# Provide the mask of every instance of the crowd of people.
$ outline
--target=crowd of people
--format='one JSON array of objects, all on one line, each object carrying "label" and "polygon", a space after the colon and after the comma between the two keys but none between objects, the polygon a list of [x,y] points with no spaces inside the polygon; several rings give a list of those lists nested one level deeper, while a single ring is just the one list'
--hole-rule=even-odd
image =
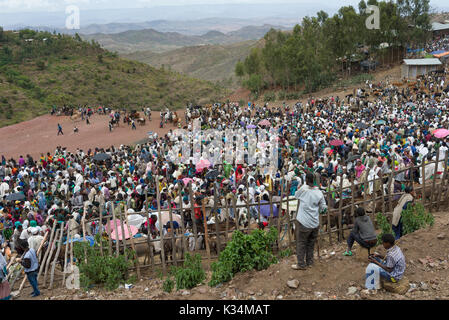
[{"label": "crowd of people", "polygon": [[[407,186],[421,183],[434,173],[435,167],[429,164],[424,173],[412,168],[439,158],[437,173],[441,175],[449,146],[448,135],[435,137],[436,129],[449,129],[449,96],[446,90],[448,70],[439,73],[429,74],[418,81],[414,87],[399,88],[387,81],[382,83],[368,83],[353,94],[345,97],[309,98],[307,102],[273,107],[251,103],[244,106],[234,103],[219,103],[206,107],[189,105],[185,112],[185,125],[183,130],[172,130],[164,135],[135,146],[124,146],[71,151],[61,147],[36,159],[29,155],[7,160],[3,155],[0,167],[0,221],[2,252],[7,260],[11,258],[11,251],[21,255],[38,249],[45,233],[55,223],[70,222],[75,236],[82,236],[79,226],[83,213],[89,219],[127,208],[134,212],[150,212],[150,224],[143,223],[139,232],[157,237],[160,227],[152,212],[170,207],[184,217],[185,228],[191,231],[194,224],[201,233],[204,218],[213,222],[214,200],[222,209],[217,214],[220,221],[230,217],[243,224],[256,223],[262,228],[269,224],[269,216],[279,216],[281,209],[274,205],[271,211],[269,202],[279,200],[281,196],[295,196],[301,204],[320,203],[317,209],[302,207],[303,216],[298,215],[296,230],[301,244],[298,248],[298,264],[293,267],[299,270],[313,264],[313,245],[318,226],[315,214],[333,205],[323,197],[323,191],[332,193],[342,185],[345,197],[373,194],[384,188],[386,192],[413,192]],[[363,212],[357,211],[356,230],[362,233],[352,235],[345,254],[350,255],[353,241],[364,242],[368,247],[375,238]],[[87,230],[89,235],[104,231],[104,226],[89,222]],[[231,204],[234,196],[238,204],[262,204],[234,211]],[[386,176],[393,172],[394,181],[389,191]],[[107,154],[103,160],[95,159],[98,154]],[[226,135],[227,130],[236,133],[236,137]],[[251,145],[253,137],[257,137],[253,151]],[[194,207],[194,217],[186,213]],[[202,202],[206,202],[206,211],[202,209]],[[181,201],[184,212],[179,212]],[[168,224],[162,228],[167,233]],[[193,196],[188,191],[190,184]],[[160,192],[160,203],[156,200]],[[185,146],[193,141],[192,147]]]}]

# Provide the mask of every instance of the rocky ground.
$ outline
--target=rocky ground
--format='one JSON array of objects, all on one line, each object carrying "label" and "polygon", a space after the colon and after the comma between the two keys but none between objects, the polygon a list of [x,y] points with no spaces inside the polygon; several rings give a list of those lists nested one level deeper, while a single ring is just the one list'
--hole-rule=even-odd
[{"label": "rocky ground", "polygon": [[[112,292],[99,288],[95,288],[86,292],[80,290],[71,292],[66,289],[42,290],[41,300],[125,300],[129,299],[140,300],[291,300],[402,300],[411,299],[416,300],[427,299],[432,300],[449,299],[449,234],[448,230],[449,222],[449,213],[435,213],[435,222],[434,226],[423,229],[402,238],[398,244],[404,252],[407,262],[406,276],[410,282],[410,288],[405,295],[388,293],[384,289],[373,292],[364,289],[364,273],[368,262],[362,261],[355,256],[351,257],[341,256],[345,249],[344,244],[336,244],[321,249],[320,259],[316,259],[315,266],[305,271],[296,271],[291,269],[291,264],[295,263],[295,255],[283,259],[279,263],[259,272],[253,271],[236,275],[232,281],[223,285],[212,288],[206,285],[202,285],[191,290],[174,291],[171,295],[162,291],[163,280],[155,274],[146,274],[144,279],[126,288],[122,287]],[[18,299],[29,299],[30,288],[25,288]],[[383,254],[385,249],[378,247],[376,251]],[[210,280],[210,272],[206,273]]]}]

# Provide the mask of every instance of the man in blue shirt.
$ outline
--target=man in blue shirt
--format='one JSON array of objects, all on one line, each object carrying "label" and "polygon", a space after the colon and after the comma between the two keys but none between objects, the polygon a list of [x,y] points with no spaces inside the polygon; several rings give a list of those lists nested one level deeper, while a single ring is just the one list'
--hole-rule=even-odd
[{"label": "man in blue shirt", "polygon": [[33,248],[29,248],[28,242],[23,242],[23,248],[25,252],[22,257],[16,260],[21,263],[24,268],[25,273],[33,289],[32,297],[36,297],[40,295],[40,292],[38,288],[38,283],[37,278],[39,266],[38,259],[35,251]]}]

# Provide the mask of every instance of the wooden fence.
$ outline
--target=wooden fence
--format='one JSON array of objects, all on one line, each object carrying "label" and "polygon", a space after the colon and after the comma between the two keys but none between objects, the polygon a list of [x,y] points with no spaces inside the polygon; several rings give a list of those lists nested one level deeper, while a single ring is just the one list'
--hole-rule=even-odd
[{"label": "wooden fence", "polygon": [[[130,271],[135,271],[140,279],[143,270],[155,270],[160,267],[165,275],[169,265],[178,265],[184,261],[184,255],[194,243],[193,252],[202,254],[209,262],[217,258],[231,237],[234,231],[239,230],[246,233],[257,228],[257,224],[251,222],[251,212],[257,212],[256,219],[261,220],[259,207],[267,204],[271,210],[267,225],[277,227],[278,237],[275,250],[284,250],[295,246],[294,223],[299,202],[290,193],[290,184],[281,178],[280,192],[276,200],[271,192],[268,203],[250,203],[238,204],[235,194],[230,199],[230,203],[225,199],[225,204],[219,204],[222,198],[215,186],[213,206],[208,206],[204,200],[201,205],[203,216],[208,212],[209,223],[204,219],[195,224],[194,199],[191,185],[179,187],[189,198],[190,207],[185,209],[179,192],[179,206],[175,208],[171,206],[172,199],[168,198],[169,207],[165,210],[160,207],[161,194],[156,187],[157,210],[133,213],[143,216],[148,224],[148,236],[144,235],[140,238],[121,239],[116,241],[111,239],[111,229],[106,228],[105,234],[107,241],[101,241],[99,248],[101,255],[118,255],[126,250],[132,250],[139,258],[135,259]],[[413,187],[419,201],[430,211],[437,211],[449,203],[448,182],[448,152],[443,160],[439,159],[439,151],[436,159],[418,167],[411,167],[396,171],[370,181],[343,187],[343,180],[340,176],[340,187],[332,191],[329,186],[323,193],[327,200],[328,210],[320,216],[320,229],[317,248],[318,254],[324,242],[332,244],[343,240],[344,232],[349,229],[347,225],[354,215],[355,209],[360,206],[365,208],[374,223],[376,213],[381,213],[387,216],[390,220],[398,198],[403,192],[392,192],[392,185],[397,174],[408,171],[408,180],[401,183]],[[73,234],[67,224],[63,228],[54,226],[45,236],[49,244],[46,251],[40,254],[39,280],[46,286],[49,278],[48,289],[53,287],[56,264],[63,257],[64,269],[68,266],[67,261],[73,261],[73,242],[67,241],[65,245],[61,245],[64,233],[69,241]],[[126,227],[131,232],[128,222],[128,209],[125,204],[123,210],[114,208],[106,215],[86,220],[85,211],[80,222],[83,236],[96,234],[91,228],[93,221],[97,226],[102,226],[111,219],[119,221],[118,227],[123,235]],[[157,215],[159,234],[155,240],[150,237],[150,215]],[[164,236],[163,232],[162,215],[168,213],[171,226],[170,231]],[[179,212],[182,220],[177,231],[173,226],[173,216]],[[433,178],[427,181],[423,177],[432,165],[434,166],[432,174]],[[422,184],[414,183],[416,170],[421,172]],[[186,217],[192,221],[190,228],[186,230]],[[61,270],[60,274],[63,285],[66,275]],[[249,189],[246,183],[246,200],[249,200]],[[148,208],[148,196],[146,196],[144,208]],[[275,205],[278,210],[278,216],[274,217]],[[442,172],[438,172],[438,164],[443,166]],[[369,195],[367,190],[374,190]],[[225,217],[221,222],[219,216]],[[247,225],[241,222],[248,220]],[[234,219],[230,216],[233,211]],[[212,217],[216,222],[211,223]],[[24,278],[20,290],[25,281]],[[250,209],[255,207],[256,211]]]}]

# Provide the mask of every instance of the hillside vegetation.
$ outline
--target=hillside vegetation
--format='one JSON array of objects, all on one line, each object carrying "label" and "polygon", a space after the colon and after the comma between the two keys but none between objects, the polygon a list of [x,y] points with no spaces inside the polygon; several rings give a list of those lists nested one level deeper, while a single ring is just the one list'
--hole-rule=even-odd
[{"label": "hillside vegetation", "polygon": [[163,53],[156,53],[149,51],[136,52],[124,56],[125,58],[135,60],[146,63],[154,67],[159,68],[163,66],[167,66],[173,70],[180,72],[192,77],[210,81],[219,82],[222,86],[233,87],[237,87],[237,78],[234,74],[235,66],[239,60],[244,60],[249,54],[252,48],[263,46],[263,42],[251,40],[228,45],[210,45],[186,47]]},{"label": "hillside vegetation", "polygon": [[163,106],[182,107],[188,102],[208,102],[216,100],[225,93],[219,87],[208,82],[189,78],[181,74],[161,69],[157,69],[145,64],[120,58],[115,54],[102,49],[98,43],[83,41],[79,36],[55,35],[50,33],[25,30],[18,32],[4,32],[0,27],[0,127],[30,119],[48,112],[52,105],[105,105],[123,108],[135,108],[144,104],[156,109]]},{"label": "hillside vegetation", "polygon": [[[430,7],[429,0],[402,1],[382,1],[370,0],[366,2],[363,0],[359,2],[358,11],[352,6],[341,7],[335,15],[330,16],[325,12],[320,10],[315,17],[305,17],[300,24],[296,25],[291,33],[280,32],[272,30],[265,35],[265,44],[263,48],[252,50],[250,54],[245,60],[237,64],[235,70],[237,76],[241,77],[247,89],[251,90],[256,95],[265,89],[282,87],[283,90],[303,88],[305,92],[312,92],[329,86],[340,76],[347,77],[351,76],[351,69],[359,64],[362,60],[369,59],[375,60],[384,55],[403,52],[405,47],[420,47],[431,36],[430,13]],[[369,15],[366,9],[368,4],[380,6],[380,29],[368,29],[366,25]]]}]

